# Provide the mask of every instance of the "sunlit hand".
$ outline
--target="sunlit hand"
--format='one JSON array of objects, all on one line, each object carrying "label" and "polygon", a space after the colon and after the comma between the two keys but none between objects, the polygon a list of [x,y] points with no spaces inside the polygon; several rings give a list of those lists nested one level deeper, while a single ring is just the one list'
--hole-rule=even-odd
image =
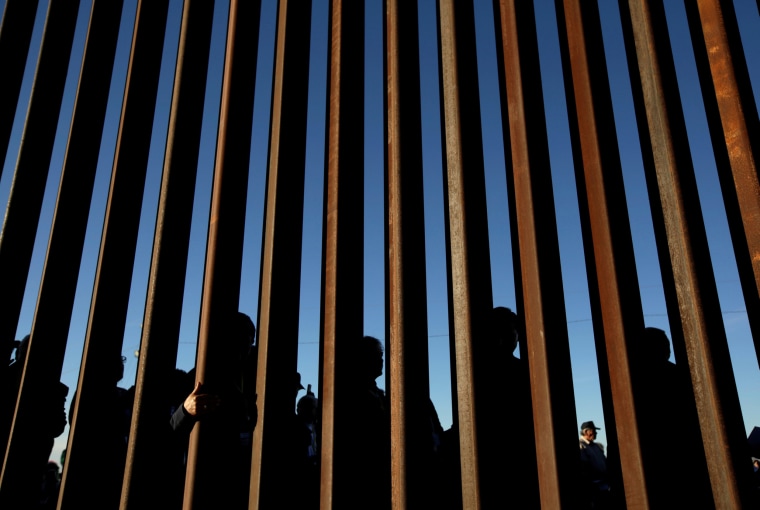
[{"label": "sunlit hand", "polygon": [[183,405],[188,414],[197,418],[215,412],[221,403],[220,399],[215,395],[203,393],[202,385],[201,382],[196,382],[196,386],[190,395],[185,400]]}]

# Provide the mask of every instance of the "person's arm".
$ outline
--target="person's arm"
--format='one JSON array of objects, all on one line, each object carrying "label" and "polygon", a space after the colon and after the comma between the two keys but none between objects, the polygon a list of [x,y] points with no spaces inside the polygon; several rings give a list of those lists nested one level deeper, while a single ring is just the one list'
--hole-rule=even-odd
[{"label": "person's arm", "polygon": [[183,405],[180,405],[171,417],[170,422],[172,429],[177,432],[189,432],[192,427],[197,420],[187,412]]},{"label": "person's arm", "polygon": [[170,420],[173,430],[178,431],[185,430],[189,431],[192,427],[194,423],[206,415],[215,412],[220,404],[220,399],[215,395],[204,393],[201,382],[196,382],[196,387],[173,414]]}]

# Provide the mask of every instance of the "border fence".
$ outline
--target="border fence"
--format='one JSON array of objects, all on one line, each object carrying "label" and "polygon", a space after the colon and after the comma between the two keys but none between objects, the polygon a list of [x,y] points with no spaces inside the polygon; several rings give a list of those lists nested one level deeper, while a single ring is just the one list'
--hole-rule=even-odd
[{"label": "border fence", "polygon": [[[194,425],[183,460],[182,488],[176,500],[168,495],[172,480],[164,461],[169,418],[165,395],[177,362],[192,228],[206,228],[195,379],[212,385],[230,370],[223,339],[229,337],[230,313],[240,309],[255,95],[258,79],[272,82],[259,273],[255,382],[257,418],[250,445],[249,508],[279,508],[298,489],[285,458],[293,413],[292,374],[298,369],[308,117],[312,103],[322,100],[325,108],[319,331],[319,508],[375,508],[357,500],[350,465],[355,446],[343,439],[357,402],[343,388],[350,385],[351,341],[364,337],[366,9],[363,0],[328,0],[326,96],[310,97],[312,0],[278,0],[271,76],[257,77],[262,0],[229,0],[208,219],[193,213],[207,99],[215,1],[184,0],[182,7],[170,103],[161,104],[158,90],[170,17],[170,0],[137,0],[117,129],[106,122],[125,0],[92,0],[81,62],[71,59],[81,2],[73,0],[6,0],[0,29],[0,155],[16,162],[0,236],[0,350],[11,360],[25,299],[35,303],[26,357],[17,384],[5,363],[0,364],[4,408],[0,414],[0,507],[23,508],[20,497],[38,467],[31,453],[42,440],[42,404],[60,381],[78,287],[98,162],[105,157],[112,163],[77,386],[71,389],[68,444],[58,498],[58,509],[82,508],[103,491],[107,471],[122,471],[103,455],[104,388],[110,384],[109,362],[122,354],[150,154],[158,135],[164,151],[123,476],[112,500],[97,500],[100,508],[220,508],[231,467],[219,457],[223,435],[211,424]],[[504,507],[519,489],[500,476],[501,460],[492,445],[519,441],[522,422],[535,453],[536,505],[541,508],[582,508],[577,418],[537,20],[546,15],[529,0],[439,0],[435,2],[443,205],[456,499],[445,503],[466,509]],[[692,483],[702,508],[756,508],[758,496],[680,94],[663,0],[620,0],[617,5],[675,364],[674,376],[656,380],[641,368],[637,340],[646,328],[598,2],[584,0],[554,0],[579,218],[608,450],[608,479],[615,490],[608,508],[665,508]],[[431,465],[426,451],[430,403],[419,1],[382,0],[383,258],[387,408],[387,503],[394,508],[428,508]],[[760,154],[759,117],[734,4],[728,0],[684,0],[691,46],[754,351],[760,365],[760,186],[754,154]],[[492,9],[516,310],[520,318],[520,354],[525,366],[532,416],[495,415],[489,352],[476,340],[487,336],[494,306],[475,9]],[[651,435],[664,407],[652,408],[651,394],[680,386],[697,435],[682,437],[697,460],[684,467],[683,482],[664,471],[678,465],[666,451],[670,447]],[[54,145],[66,140],[50,231],[40,220]],[[45,237],[44,264],[36,297],[27,285],[37,236]],[[71,66],[79,69],[70,124],[61,127],[59,115]],[[40,9],[47,4],[38,56],[29,57]],[[27,105],[19,144],[11,140],[18,108]],[[165,136],[153,125],[159,108],[169,109]],[[113,154],[102,155],[102,139],[116,137]],[[32,88],[23,89],[28,66],[35,67]]]}]

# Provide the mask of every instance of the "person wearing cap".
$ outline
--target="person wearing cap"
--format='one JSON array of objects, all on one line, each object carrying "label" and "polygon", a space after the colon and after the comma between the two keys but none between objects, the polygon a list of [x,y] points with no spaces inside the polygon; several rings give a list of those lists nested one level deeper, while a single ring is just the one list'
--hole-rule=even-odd
[{"label": "person wearing cap", "polygon": [[586,500],[589,504],[589,508],[598,509],[607,507],[606,502],[609,497],[610,488],[607,477],[607,464],[603,446],[599,443],[595,442],[599,428],[591,421],[581,423],[581,436],[579,441],[581,464],[581,477],[584,488],[583,492]]}]

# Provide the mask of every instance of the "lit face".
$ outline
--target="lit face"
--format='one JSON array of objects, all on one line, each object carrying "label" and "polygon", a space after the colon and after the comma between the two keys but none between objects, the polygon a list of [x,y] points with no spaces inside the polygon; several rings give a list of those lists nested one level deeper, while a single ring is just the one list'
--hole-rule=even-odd
[{"label": "lit face", "polygon": [[588,441],[592,441],[596,439],[597,435],[597,433],[595,429],[584,429],[582,434],[584,438]]}]

